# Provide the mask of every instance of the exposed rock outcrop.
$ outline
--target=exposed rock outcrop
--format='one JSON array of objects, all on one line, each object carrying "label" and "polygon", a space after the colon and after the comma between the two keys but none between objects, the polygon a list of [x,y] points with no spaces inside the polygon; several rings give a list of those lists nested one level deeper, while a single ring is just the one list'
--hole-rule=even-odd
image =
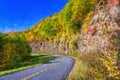
[{"label": "exposed rock outcrop", "polygon": [[89,34],[92,32],[88,29],[88,34],[81,34],[79,42],[80,46],[81,46],[80,51],[82,53],[92,52],[94,51],[98,52],[99,51],[103,51],[115,49],[119,49],[117,48],[120,47],[120,45],[116,46],[118,45],[114,46],[112,42],[115,40],[113,39],[120,39],[120,23],[119,25],[120,21],[120,9],[119,2],[118,0],[114,0],[117,2],[111,3],[112,0],[100,0],[100,2],[99,2],[94,15],[89,25],[94,29],[94,33],[93,34]]}]

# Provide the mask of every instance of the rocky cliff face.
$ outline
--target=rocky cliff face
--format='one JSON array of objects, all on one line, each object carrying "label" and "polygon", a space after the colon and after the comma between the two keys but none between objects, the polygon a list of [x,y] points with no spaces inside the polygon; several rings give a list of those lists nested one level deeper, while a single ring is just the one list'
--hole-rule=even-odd
[{"label": "rocky cliff face", "polygon": [[33,51],[40,51],[50,53],[70,53],[74,51],[78,53],[84,53],[100,51],[104,51],[112,49],[119,49],[120,45],[115,45],[113,44],[114,40],[115,39],[119,40],[120,38],[120,8],[119,1],[117,0],[100,0],[97,6],[93,17],[88,25],[88,32],[87,34],[83,34],[82,31],[79,36],[74,36],[75,40],[75,42],[73,46],[71,48],[70,43],[70,39],[67,39],[66,43],[63,43],[60,39],[60,41],[56,43],[57,42],[46,42],[36,41],[32,41],[31,44]]},{"label": "rocky cliff face", "polygon": [[120,45],[116,46],[113,44],[113,41],[116,39],[120,39],[120,8],[119,1],[117,0],[100,0],[100,2],[99,2],[94,15],[92,19],[89,24],[88,30],[88,34],[82,35],[82,33],[79,41],[79,43],[81,47],[80,49],[81,53],[91,52],[98,51],[103,51],[115,49],[119,49],[117,48],[120,47]]},{"label": "rocky cliff face", "polygon": [[[70,46],[69,41],[65,43],[60,41],[61,42],[45,42],[34,40],[36,41],[32,41],[30,45],[31,45],[33,53],[34,52],[35,52],[39,51],[43,53],[53,53],[51,54],[56,53],[58,54],[59,53],[66,53],[67,54],[72,52],[73,50]],[[76,51],[78,51],[77,44],[76,46]]]}]

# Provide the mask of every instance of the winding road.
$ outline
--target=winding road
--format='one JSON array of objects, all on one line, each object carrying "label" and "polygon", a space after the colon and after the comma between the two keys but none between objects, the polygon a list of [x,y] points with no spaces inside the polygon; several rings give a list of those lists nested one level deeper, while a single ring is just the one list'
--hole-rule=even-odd
[{"label": "winding road", "polygon": [[73,67],[74,63],[74,59],[73,59],[69,57],[59,56],[55,56],[54,60],[53,60],[48,63],[44,64],[34,67],[21,71],[10,74],[4,76],[0,76],[0,80],[66,80],[66,79],[70,72]]}]

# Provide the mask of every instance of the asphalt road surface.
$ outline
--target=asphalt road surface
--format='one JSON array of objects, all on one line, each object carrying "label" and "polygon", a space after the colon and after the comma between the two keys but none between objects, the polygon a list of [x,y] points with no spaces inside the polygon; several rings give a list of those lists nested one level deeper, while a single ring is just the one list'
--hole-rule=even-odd
[{"label": "asphalt road surface", "polygon": [[48,63],[44,64],[34,67],[21,71],[6,75],[2,76],[0,76],[0,80],[66,80],[66,79],[70,72],[73,67],[74,63],[74,60],[72,58],[68,57],[60,56],[56,56],[54,60],[53,60]]}]

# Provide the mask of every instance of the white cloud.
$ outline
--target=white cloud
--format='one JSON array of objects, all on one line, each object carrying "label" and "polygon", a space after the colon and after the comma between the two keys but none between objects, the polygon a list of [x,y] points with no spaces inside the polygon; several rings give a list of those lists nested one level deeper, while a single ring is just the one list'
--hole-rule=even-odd
[{"label": "white cloud", "polygon": [[12,25],[16,26],[19,25],[15,23]]}]

